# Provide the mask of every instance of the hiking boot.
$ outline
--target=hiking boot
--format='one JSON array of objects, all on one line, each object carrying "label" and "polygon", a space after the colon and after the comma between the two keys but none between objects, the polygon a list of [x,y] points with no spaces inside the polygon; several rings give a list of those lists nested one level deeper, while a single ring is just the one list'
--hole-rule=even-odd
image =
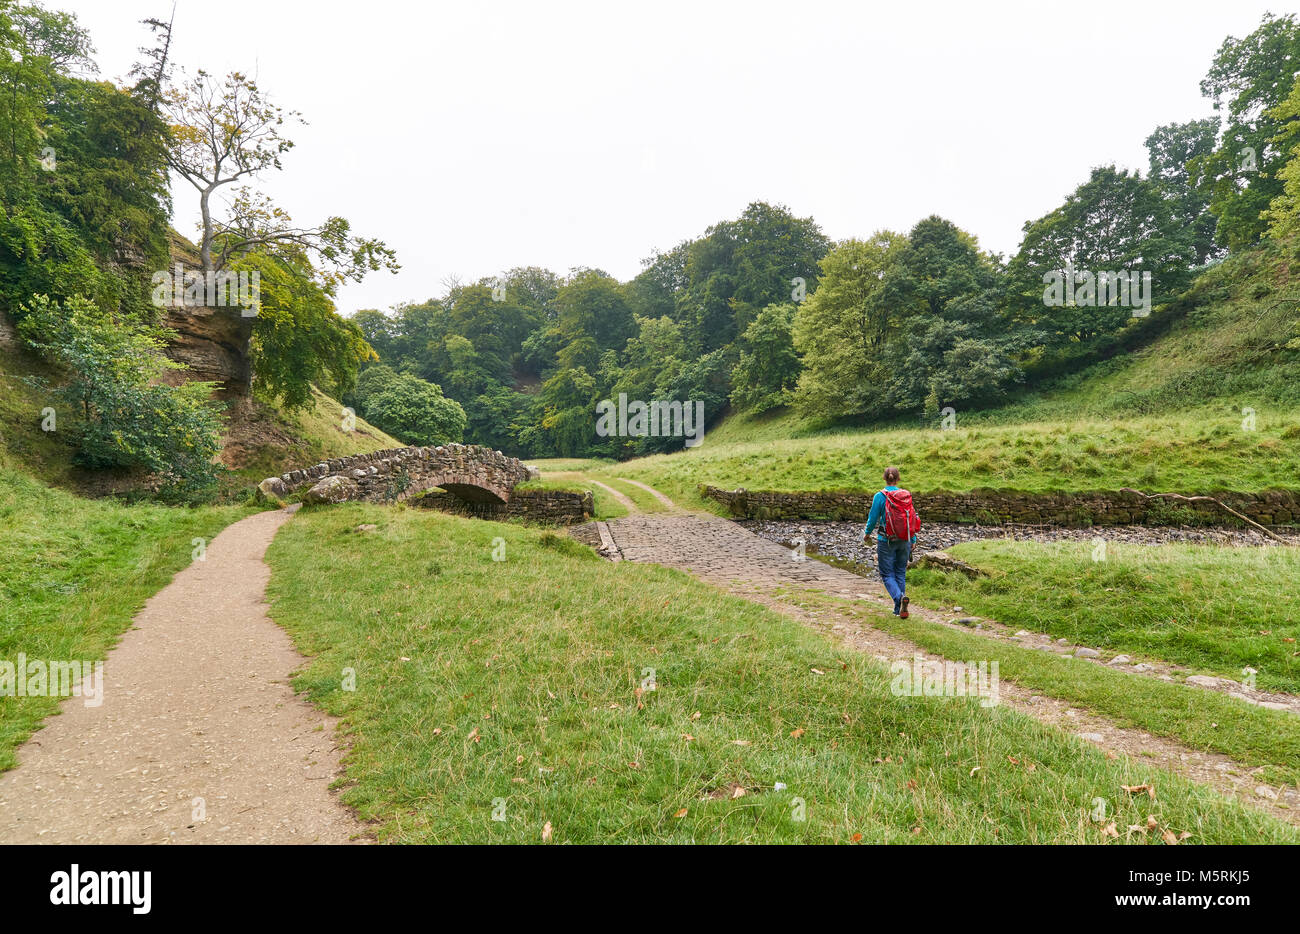
[{"label": "hiking boot", "polygon": [[909,602],[909,598],[905,596],[901,598],[900,607],[900,612],[897,614],[902,618],[908,618],[909,616],[908,606]]}]

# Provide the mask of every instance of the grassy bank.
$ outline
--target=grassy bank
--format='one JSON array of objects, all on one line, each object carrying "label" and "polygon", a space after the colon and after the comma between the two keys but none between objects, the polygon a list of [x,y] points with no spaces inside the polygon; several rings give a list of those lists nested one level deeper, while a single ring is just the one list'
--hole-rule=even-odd
[{"label": "grassy bank", "polygon": [[999,661],[1001,677],[1108,717],[1122,726],[1135,727],[1170,738],[1194,749],[1224,754],[1248,766],[1265,766],[1262,780],[1300,786],[1300,719],[1289,713],[1254,707],[1223,694],[1129,673],[1011,644],[913,617],[905,620],[868,606],[821,595],[803,595],[800,602],[824,603],[859,616],[868,624],[903,637],[930,651],[953,659]]},{"label": "grassy bank", "polygon": [[[144,602],[192,560],[195,538],[210,540],[225,526],[251,511],[233,507],[187,509],[86,500],[46,487],[16,470],[0,467],[0,565],[5,571],[0,593],[0,660],[16,663],[19,652],[34,660],[102,660]],[[14,749],[58,708],[57,698],[11,696],[0,699],[0,770],[14,766]]]},{"label": "grassy bank", "polygon": [[697,485],[708,484],[733,489],[799,491],[876,489],[884,467],[893,464],[901,468],[904,485],[917,492],[951,491],[996,488],[1036,492],[1074,492],[1131,487],[1148,491],[1253,491],[1272,488],[1296,488],[1300,474],[1300,415],[1293,411],[1256,410],[1254,431],[1243,430],[1240,409],[1225,407],[1119,421],[1032,422],[947,430],[858,430],[776,440],[717,443],[710,437],[696,450],[637,459],[614,467],[597,468],[592,476],[615,475],[645,481],[679,501],[699,504]]},{"label": "grassy bank", "polygon": [[[888,669],[770,611],[663,568],[602,562],[563,536],[511,525],[354,504],[300,514],[270,547],[272,615],[313,659],[295,682],[315,702],[343,718],[351,747],[344,800],[377,825],[386,842],[543,842],[653,841],[658,842],[1106,842],[1089,815],[1094,797],[1107,798],[1121,827],[1154,813],[1161,825],[1199,842],[1296,842],[1294,830],[1201,787],[1160,774],[1157,801],[1132,798],[1118,787],[1153,777],[1145,764],[1107,760],[1100,751],[1004,708],[982,709],[975,700],[893,697]],[[505,561],[493,561],[496,539],[505,539]]]},{"label": "grassy bank", "polygon": [[909,576],[909,589],[923,605],[955,604],[1013,627],[1044,632],[1111,652],[1150,656],[1190,667],[1199,672],[1241,679],[1243,667],[1256,668],[1257,687],[1300,694],[1300,619],[1294,606],[1300,574],[1300,548],[1238,548],[1172,544],[1157,546],[1107,544],[1102,561],[1093,560],[1093,545],[1074,542],[1047,543],[994,540],[962,544],[951,551],[992,575],[973,581],[959,574],[920,570]]}]

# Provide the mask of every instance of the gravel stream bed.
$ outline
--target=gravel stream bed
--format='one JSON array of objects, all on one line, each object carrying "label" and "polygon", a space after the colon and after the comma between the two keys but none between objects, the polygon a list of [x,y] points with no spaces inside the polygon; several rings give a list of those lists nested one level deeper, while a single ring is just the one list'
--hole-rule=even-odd
[{"label": "gravel stream bed", "polygon": [[[1228,546],[1259,546],[1276,544],[1254,530],[1180,527],[1115,526],[1086,529],[1072,529],[1024,525],[982,526],[967,524],[925,524],[918,536],[915,554],[943,550],[963,542],[986,539],[1051,542],[1062,541],[1092,542],[1099,538],[1109,542],[1143,545],[1182,543]],[[808,551],[825,556],[850,560],[875,567],[874,547],[864,547],[861,540],[864,523],[836,521],[796,521],[736,520],[738,524],[764,538],[790,546],[802,538]],[[1278,533],[1291,545],[1300,545],[1300,533]]]}]

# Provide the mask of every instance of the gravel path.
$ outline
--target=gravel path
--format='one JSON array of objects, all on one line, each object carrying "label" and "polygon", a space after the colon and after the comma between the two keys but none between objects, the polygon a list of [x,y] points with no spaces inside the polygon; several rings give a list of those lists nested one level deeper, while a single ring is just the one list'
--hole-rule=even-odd
[{"label": "gravel path", "polygon": [[18,751],[19,766],[0,777],[0,843],[344,843],[366,831],[328,790],[340,767],[333,722],[294,695],[287,677],[304,662],[285,633],[265,614],[264,591],[271,572],[262,557],[288,513],[263,512],[231,525],[207,545],[205,560],[193,562],[147,603],[105,663],[103,705],[90,707],[73,697]]}]

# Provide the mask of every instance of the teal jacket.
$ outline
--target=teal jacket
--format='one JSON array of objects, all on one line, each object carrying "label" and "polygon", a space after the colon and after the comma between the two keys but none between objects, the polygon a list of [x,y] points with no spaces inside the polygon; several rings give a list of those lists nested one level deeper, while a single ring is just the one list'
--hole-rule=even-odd
[{"label": "teal jacket", "polygon": [[[877,536],[879,542],[887,542],[884,523],[885,497],[883,490],[875,494],[863,534],[864,539],[868,537],[874,529],[878,528]],[[895,491],[901,489],[895,485],[885,486],[884,490]],[[911,537],[910,543],[915,543],[915,536]]]}]

